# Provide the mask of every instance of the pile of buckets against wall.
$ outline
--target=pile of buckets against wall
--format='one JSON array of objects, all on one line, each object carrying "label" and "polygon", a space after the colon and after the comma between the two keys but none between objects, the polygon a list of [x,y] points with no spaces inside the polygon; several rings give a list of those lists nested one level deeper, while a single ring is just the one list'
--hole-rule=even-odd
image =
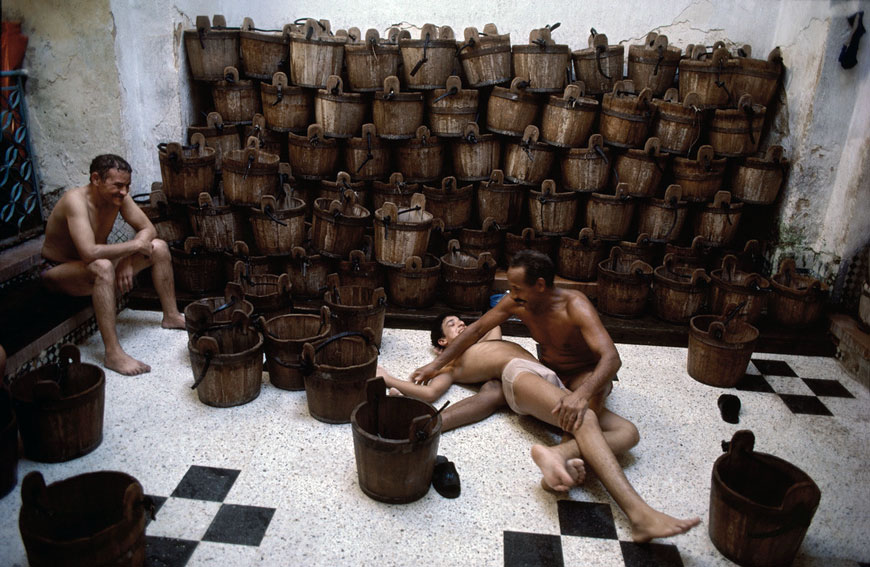
[{"label": "pile of buckets against wall", "polygon": [[[429,490],[440,433],[440,415],[431,405],[408,398],[388,398],[375,376],[387,302],[406,309],[427,309],[440,299],[459,312],[486,309],[496,269],[518,250],[533,247],[553,257],[559,276],[576,281],[597,281],[597,306],[602,313],[622,317],[641,317],[652,293],[656,316],[690,327],[688,372],[701,382],[729,388],[743,375],[759,332],[753,325],[765,313],[780,325],[809,326],[820,317],[827,288],[785,260],[772,278],[763,277],[760,242],[737,240],[744,209],[774,203],[788,165],[780,146],[759,148],[767,108],[778,88],[783,65],[777,48],[765,60],[753,59],[748,45],[731,54],[724,45],[676,47],[655,33],[628,49],[627,73],[623,48],[593,30],[586,49],[572,51],[552,38],[558,24],[531,31],[528,44],[514,45],[492,23],[456,38],[450,27],[423,26],[419,40],[392,27],[382,39],[376,30],[331,30],[328,20],[301,20],[277,30],[260,30],[247,17],[240,28],[228,28],[223,16],[197,17],[197,29],[183,32],[192,79],[211,90],[213,105],[204,125],[189,127],[187,143],[169,142],[158,145],[162,181],[136,200],[171,247],[177,288],[202,296],[186,308],[191,366],[199,400],[216,408],[245,404],[260,394],[264,354],[272,386],[305,391],[311,416],[326,423],[352,423],[361,489],[374,498],[391,502],[415,501]],[[736,438],[731,451],[715,465],[710,534],[720,551],[742,564],[759,564],[757,542],[747,554],[745,533],[726,535],[726,525],[753,516],[746,529],[776,529],[797,506],[814,511],[817,497],[791,465],[752,450],[752,439]],[[87,439],[57,441],[76,448],[44,460],[72,459],[98,446],[102,435],[102,369],[98,381],[68,378],[78,366],[77,352],[65,351],[69,360],[21,383],[33,391],[15,396],[47,405],[39,410],[57,420],[55,404],[75,405],[100,427]],[[770,477],[764,492],[780,494],[761,506],[734,484],[748,465]],[[139,485],[120,479],[115,497],[130,506],[124,520],[144,529],[144,501]],[[810,520],[772,542],[773,565],[796,553]],[[25,533],[25,508],[54,489],[28,476],[23,485],[22,532],[29,555],[33,544]],[[294,311],[293,299],[321,301],[320,313]],[[19,413],[27,455],[39,460],[29,442]],[[76,404],[88,391],[98,399]],[[38,438],[33,447],[55,443]]]}]

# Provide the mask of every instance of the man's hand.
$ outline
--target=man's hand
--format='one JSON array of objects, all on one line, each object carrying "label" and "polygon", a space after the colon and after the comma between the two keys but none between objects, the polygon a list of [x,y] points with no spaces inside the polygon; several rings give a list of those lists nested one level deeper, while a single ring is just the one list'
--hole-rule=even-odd
[{"label": "man's hand", "polygon": [[150,258],[152,254],[153,248],[152,239],[145,234],[141,232],[134,237],[133,242],[136,243],[136,252],[146,257],[146,258]]},{"label": "man's hand", "polygon": [[589,399],[578,390],[563,397],[554,408],[551,413],[559,416],[559,426],[565,431],[571,433],[577,430],[581,426],[589,404]]},{"label": "man's hand", "polygon": [[121,260],[116,269],[116,285],[119,291],[124,294],[130,291],[133,286],[133,276],[134,276],[132,263],[129,257]]},{"label": "man's hand", "polygon": [[430,363],[415,370],[411,375],[410,380],[416,384],[424,384],[428,382],[437,375],[438,368],[433,368],[431,363]]}]

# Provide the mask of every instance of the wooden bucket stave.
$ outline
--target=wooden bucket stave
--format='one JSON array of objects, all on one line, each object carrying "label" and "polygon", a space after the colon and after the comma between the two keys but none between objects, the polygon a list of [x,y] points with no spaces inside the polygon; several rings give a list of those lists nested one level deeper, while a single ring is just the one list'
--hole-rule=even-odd
[{"label": "wooden bucket stave", "polygon": [[379,89],[387,77],[392,75],[398,76],[401,57],[398,44],[389,38],[381,39],[377,29],[369,29],[360,41],[348,41],[344,46],[344,56],[348,80],[351,90],[358,92],[373,92]]},{"label": "wooden bucket stave", "polygon": [[712,285],[710,297],[710,309],[713,314],[725,314],[730,304],[739,305],[745,302],[738,316],[742,320],[751,324],[759,320],[767,303],[770,292],[770,284],[768,280],[755,273],[749,273],[737,270],[737,258],[730,254],[722,260],[722,268],[710,272]]},{"label": "wooden bucket stave", "polygon": [[415,137],[396,146],[395,150],[396,166],[408,182],[431,182],[441,178],[444,165],[444,146],[437,136],[432,136],[427,126],[422,125],[417,129]]},{"label": "wooden bucket stave", "polygon": [[512,49],[514,72],[514,77],[521,78],[529,82],[528,91],[546,93],[561,92],[565,87],[571,61],[571,51],[569,45],[557,45],[551,37],[551,29],[547,28],[531,30],[529,37],[529,44],[523,45],[514,45]]},{"label": "wooden bucket stave", "polygon": [[470,87],[477,88],[509,82],[511,78],[511,53],[510,34],[499,34],[495,24],[490,23],[485,26],[482,34],[474,27],[465,27],[464,34],[465,43],[458,47],[458,55],[467,81]]},{"label": "wooden bucket stave", "polygon": [[712,108],[723,107],[736,102],[733,84],[734,73],[739,63],[731,58],[726,48],[718,46],[708,58],[704,46],[697,46],[696,53],[680,60],[678,67],[679,71],[679,95],[682,100],[691,92],[699,93],[701,108]]},{"label": "wooden bucket stave", "polygon": [[599,131],[602,135],[606,144],[622,148],[642,147],[648,137],[655,111],[655,106],[650,103],[651,92],[647,87],[635,96],[633,86],[630,81],[619,81],[614,84],[612,92],[604,94],[602,99]]},{"label": "wooden bucket stave", "polygon": [[597,309],[605,314],[623,318],[640,317],[645,309],[650,290],[650,282],[653,270],[651,266],[641,260],[634,260],[630,262],[622,258],[622,250],[619,246],[615,246],[611,249],[609,258],[599,262],[597,277],[598,286],[597,295]]},{"label": "wooden bucket stave", "polygon": [[421,30],[420,39],[399,38],[399,48],[403,63],[403,82],[410,90],[430,90],[443,87],[446,83],[447,78],[453,73],[457,46],[452,29],[448,26],[437,27],[432,24],[425,24]]},{"label": "wooden bucket stave", "polygon": [[588,39],[588,48],[574,51],[571,56],[576,77],[586,85],[589,94],[598,95],[611,92],[615,83],[623,80],[624,60],[624,47],[620,45],[608,45],[606,34],[598,34],[593,30]]},{"label": "wooden bucket stave", "polygon": [[659,192],[659,188],[669,157],[660,153],[661,142],[658,138],[652,137],[647,140],[643,149],[630,149],[616,157],[614,167],[614,174],[611,178],[611,185],[615,188],[616,184],[623,182],[628,184],[629,194],[634,197],[646,198],[654,196]]},{"label": "wooden bucket stave", "polygon": [[258,321],[263,333],[265,358],[271,384],[284,390],[301,391],[305,389],[300,356],[305,343],[317,344],[326,339],[332,332],[330,325],[331,316],[328,306],[321,306],[320,314],[289,314],[276,316],[267,321],[261,317]]},{"label": "wooden bucket stave", "polygon": [[449,231],[455,230],[465,227],[471,222],[472,206],[474,198],[474,184],[470,184],[460,187],[455,177],[450,176],[443,179],[440,188],[423,185],[423,193],[426,198],[427,209],[434,218],[440,218],[444,224],[444,230]]},{"label": "wooden bucket stave", "polygon": [[222,165],[222,157],[231,151],[241,149],[240,126],[233,124],[224,124],[221,116],[216,112],[210,112],[207,116],[207,121],[206,126],[188,126],[188,137],[190,145],[194,144],[193,139],[194,135],[198,133],[204,136],[205,146],[211,148],[215,151],[215,171],[220,172]]},{"label": "wooden bucket stave", "polygon": [[319,89],[315,95],[314,103],[315,115],[315,122],[321,125],[325,136],[336,138],[351,138],[360,133],[365,118],[368,110],[368,104],[361,93],[344,93],[342,78],[337,75],[331,75],[327,80],[325,89]]},{"label": "wooden bucket stave", "polygon": [[290,196],[287,190],[290,186],[285,186],[285,196],[279,202],[274,196],[266,195],[261,198],[260,207],[252,210],[249,218],[256,246],[265,255],[272,256],[289,254],[292,248],[301,244],[305,236],[305,202],[298,198]]},{"label": "wooden bucket stave", "polygon": [[478,220],[482,224],[490,217],[499,228],[508,229],[517,226],[521,220],[523,208],[523,203],[526,197],[527,187],[522,185],[513,183],[505,183],[504,174],[500,169],[494,169],[488,180],[480,183],[476,191]]},{"label": "wooden bucket stave", "polygon": [[217,81],[224,78],[224,69],[229,66],[238,68],[240,61],[240,31],[236,29],[226,29],[226,21],[223,15],[215,15],[213,19],[213,25],[209,23],[208,16],[196,16],[196,29],[183,31],[183,39],[188,61],[193,79],[200,81]]},{"label": "wooden bucket stave", "polygon": [[652,101],[657,110],[653,128],[653,136],[659,138],[661,145],[661,152],[688,155],[701,138],[704,121],[704,114],[700,107],[700,96],[696,93],[688,93],[682,103],[678,102],[678,89],[672,88],[665,93],[664,99]]},{"label": "wooden bucket stave", "polygon": [[487,104],[486,126],[488,130],[508,136],[523,136],[525,129],[535,122],[539,108],[539,100],[537,95],[526,92],[528,85],[528,81],[518,77],[513,79],[509,88],[497,86],[493,88]]},{"label": "wooden bucket stave", "polygon": [[735,386],[744,376],[759,335],[758,330],[749,323],[738,319],[728,320],[728,318],[717,315],[697,315],[690,320],[689,327],[687,370],[689,375],[697,381],[711,386],[729,388]]},{"label": "wooden bucket stave", "polygon": [[750,94],[752,100],[765,107],[769,106],[778,88],[783,69],[782,56],[779,46],[773,49],[766,60],[750,58],[751,51],[747,45],[740,50],[737,60],[737,65],[733,72],[732,85],[733,91],[738,97],[745,93]]},{"label": "wooden bucket stave", "polygon": [[493,170],[499,169],[501,156],[501,142],[498,136],[491,134],[480,134],[478,125],[472,121],[465,125],[463,137],[455,140],[451,145],[451,151],[455,178],[460,181],[481,181],[489,178]]},{"label": "wooden bucket stave", "polygon": [[671,161],[671,170],[674,183],[680,185],[683,198],[690,202],[705,202],[713,199],[715,195],[723,186],[726,163],[726,158],[713,159],[713,147],[706,145],[699,148],[696,159],[676,157]]},{"label": "wooden bucket stave", "polygon": [[382,287],[374,288],[362,286],[347,286],[341,285],[337,274],[331,274],[328,279],[327,290],[324,294],[324,302],[332,311],[331,327],[337,333],[352,331],[362,332],[366,328],[371,329],[373,344],[379,347],[382,341],[386,309],[386,294]]},{"label": "wooden bucket stave", "polygon": [[588,148],[573,148],[562,154],[560,162],[562,184],[567,189],[584,193],[601,192],[606,190],[611,169],[611,149],[604,147],[603,138],[600,134],[593,134],[589,139]]},{"label": "wooden bucket stave", "polygon": [[426,198],[424,194],[418,193],[412,197],[410,207],[406,210],[399,210],[395,204],[389,201],[382,207],[374,212],[374,232],[375,256],[378,262],[387,266],[400,267],[404,266],[406,261],[413,256],[424,257],[429,243],[429,238],[434,219],[434,215],[426,210]]},{"label": "wooden bucket stave", "polygon": [[330,75],[340,75],[344,59],[344,48],[348,37],[332,35],[325,23],[308,18],[304,24],[300,32],[291,33],[290,68],[291,80],[294,85],[309,88],[324,89]]},{"label": "wooden bucket stave", "polygon": [[249,137],[245,148],[231,152],[224,156],[223,167],[223,186],[224,198],[231,205],[257,206],[264,195],[275,195],[278,189],[279,175],[279,156],[259,149],[259,143],[256,137]]},{"label": "wooden bucket stave", "polygon": [[785,257],[780,264],[779,272],[771,277],[770,282],[773,292],[768,301],[768,313],[778,323],[787,327],[798,328],[810,326],[819,320],[824,311],[828,287],[825,283],[808,275],[797,274],[794,259]]},{"label": "wooden bucket stave", "polygon": [[732,194],[742,202],[755,205],[766,205],[774,203],[781,188],[788,164],[788,160],[782,157],[782,146],[775,145],[769,147],[763,157],[746,157],[735,166],[730,185]]},{"label": "wooden bucket stave", "polygon": [[587,203],[585,220],[587,226],[591,228],[599,238],[607,240],[622,240],[629,232],[634,213],[635,201],[628,193],[627,185],[621,183],[617,186],[615,195],[608,195],[600,193],[592,193]]},{"label": "wooden bucket stave", "polygon": [[442,268],[440,258],[431,254],[426,254],[422,259],[418,256],[412,256],[407,259],[404,266],[398,267],[391,266],[387,268],[388,296],[391,304],[404,308],[415,309],[427,309],[435,303],[439,285]]},{"label": "wooden bucket stave", "polygon": [[414,194],[420,192],[419,184],[415,183],[411,184],[404,181],[404,176],[399,172],[394,172],[390,177],[390,181],[387,183],[375,180],[372,184],[372,191],[373,211],[382,208],[387,201],[393,202],[399,209],[403,209],[411,207],[411,201]]},{"label": "wooden bucket stave", "polygon": [[452,308],[463,310],[482,311],[487,309],[495,274],[496,262],[489,253],[485,252],[476,257],[461,251],[457,240],[451,240],[447,247],[448,252],[441,257],[442,273],[442,281],[444,285],[445,302]]},{"label": "wooden bucket stave", "polygon": [[378,136],[376,127],[371,122],[361,126],[362,137],[354,137],[347,140],[344,147],[344,154],[345,170],[349,172],[352,180],[357,181],[381,180],[385,178],[391,167],[391,156],[392,152],[390,146]]},{"label": "wooden bucket stave", "polygon": [[314,104],[314,93],[310,89],[294,86],[290,86],[286,74],[278,72],[272,76],[272,85],[264,81],[260,83],[260,89],[263,114],[270,129],[277,132],[289,132],[300,133],[304,132],[312,120]]},{"label": "wooden bucket stave", "polygon": [[236,67],[227,67],[224,72],[224,79],[212,84],[212,94],[215,111],[219,113],[226,122],[238,124],[250,124],[254,115],[261,112],[261,102],[258,89],[256,89],[252,80],[245,80],[239,79],[239,74]]},{"label": "wooden bucket stave", "polygon": [[246,77],[258,79],[269,79],[277,72],[287,72],[290,53],[290,33],[295,29],[292,24],[285,25],[283,30],[268,31],[256,30],[253,20],[249,18],[244,18],[242,27],[239,33],[240,55],[243,71]]},{"label": "wooden bucket stave", "polygon": [[164,193],[170,202],[184,204],[195,202],[201,192],[210,192],[214,189],[216,156],[215,150],[206,146],[202,135],[193,134],[192,139],[193,145],[185,147],[177,143],[159,144],[158,148],[160,167]]},{"label": "wooden bucket stave", "polygon": [[710,278],[702,268],[690,268],[677,265],[672,255],[666,255],[662,265],[654,269],[653,277],[653,292],[655,312],[658,317],[669,322],[681,324],[686,324],[704,308],[708,294]]},{"label": "wooden bucket stave", "polygon": [[423,123],[424,104],[422,93],[401,92],[398,77],[391,76],[384,80],[383,90],[375,91],[372,106],[372,120],[380,137],[394,140],[414,138],[417,130]]},{"label": "wooden bucket stave", "polygon": [[587,227],[582,229],[576,239],[564,236],[560,238],[556,267],[558,276],[576,281],[594,281],[597,277],[597,266],[608,254],[607,245],[596,237],[592,229]]},{"label": "wooden bucket stave", "polygon": [[670,185],[666,191],[663,199],[650,198],[640,204],[638,216],[638,233],[644,233],[648,234],[652,242],[676,242],[680,235],[688,213],[688,203],[682,199],[679,185]]},{"label": "wooden bucket stave", "polygon": [[526,127],[521,141],[507,143],[505,149],[504,168],[505,178],[509,181],[525,185],[537,186],[549,177],[555,160],[555,151],[553,147],[538,141],[540,131],[533,124]]},{"label": "wooden bucket stave", "polygon": [[728,157],[741,157],[754,154],[757,150],[760,142],[766,109],[763,105],[753,104],[750,95],[745,94],[740,99],[737,109],[716,109],[707,131],[709,142],[717,155]]},{"label": "wooden bucket stave", "polygon": [[582,85],[571,84],[566,87],[563,96],[551,95],[543,109],[541,121],[541,140],[553,146],[566,148],[577,147],[587,142],[598,114],[599,104],[596,99],[585,97]]},{"label": "wooden bucket stave", "polygon": [[479,91],[475,89],[461,89],[462,83],[460,77],[453,75],[447,78],[446,87],[429,91],[426,96],[426,104],[428,120],[432,133],[440,137],[450,137],[455,138],[463,136],[464,128],[467,123],[476,121],[478,110]]},{"label": "wooden bucket stave", "polygon": [[703,238],[708,244],[721,247],[730,244],[734,239],[738,230],[743,207],[743,203],[731,202],[731,194],[726,191],[718,191],[712,203],[708,203],[699,210],[694,218],[694,234]]},{"label": "wooden bucket stave", "polygon": [[200,239],[193,237],[188,237],[183,244],[169,247],[172,259],[174,282],[178,288],[196,294],[201,294],[223,288],[227,280],[225,274],[222,263],[222,257],[219,253],[206,251]]},{"label": "wooden bucket stave", "polygon": [[562,192],[557,192],[555,182],[551,179],[547,179],[542,183],[540,191],[530,190],[527,199],[531,227],[539,234],[546,235],[564,235],[575,229],[578,207],[578,194],[572,191]]},{"label": "wooden bucket stave", "polygon": [[627,76],[639,88],[650,88],[654,97],[661,97],[668,90],[673,87],[678,66],[682,56],[682,50],[678,47],[668,45],[667,36],[652,32],[647,35],[646,42],[640,45],[630,45],[628,49],[628,71]]},{"label": "wooden bucket stave", "polygon": [[288,133],[288,150],[290,163],[295,176],[308,180],[319,180],[334,174],[339,155],[338,140],[324,137],[322,127],[316,123],[308,126],[307,136],[300,136],[292,133]]}]

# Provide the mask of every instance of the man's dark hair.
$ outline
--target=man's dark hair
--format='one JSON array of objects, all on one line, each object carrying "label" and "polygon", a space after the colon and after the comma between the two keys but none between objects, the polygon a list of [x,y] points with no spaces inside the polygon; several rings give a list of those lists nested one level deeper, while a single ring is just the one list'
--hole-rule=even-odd
[{"label": "man's dark hair", "polygon": [[522,267],[524,270],[524,280],[527,285],[534,285],[538,278],[543,278],[547,287],[552,287],[554,283],[555,271],[555,267],[550,257],[538,251],[530,249],[523,249],[514,254],[509,262],[509,268]]},{"label": "man's dark hair", "polygon": [[445,337],[443,329],[443,322],[448,317],[456,315],[450,312],[445,312],[437,317],[431,328],[431,340],[433,347],[442,348],[439,342],[440,339]]},{"label": "man's dark hair", "polygon": [[103,154],[94,158],[90,165],[90,174],[97,172],[101,180],[105,180],[108,170],[115,169],[132,173],[132,168],[124,158],[114,154]]}]

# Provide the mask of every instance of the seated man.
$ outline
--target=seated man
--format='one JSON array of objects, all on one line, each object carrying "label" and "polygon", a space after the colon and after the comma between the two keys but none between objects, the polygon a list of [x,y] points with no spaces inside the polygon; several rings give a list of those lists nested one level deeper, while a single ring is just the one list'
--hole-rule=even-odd
[{"label": "seated man", "polygon": [[[46,224],[41,279],[47,290],[74,296],[91,295],[96,319],[105,347],[104,367],[126,375],[135,375],[150,371],[150,366],[131,357],[121,348],[116,329],[116,292],[125,293],[132,289],[134,276],[144,268],[151,266],[154,285],[160,299],[163,314],[162,327],[184,329],[184,318],[177,308],[170,252],[166,243],[156,238],[154,226],[129,195],[132,168],[123,158],[110,154],[96,156],[90,166],[89,184],[66,191],[52,211]],[[132,240],[114,244],[106,244],[118,213],[137,232]]]}]

